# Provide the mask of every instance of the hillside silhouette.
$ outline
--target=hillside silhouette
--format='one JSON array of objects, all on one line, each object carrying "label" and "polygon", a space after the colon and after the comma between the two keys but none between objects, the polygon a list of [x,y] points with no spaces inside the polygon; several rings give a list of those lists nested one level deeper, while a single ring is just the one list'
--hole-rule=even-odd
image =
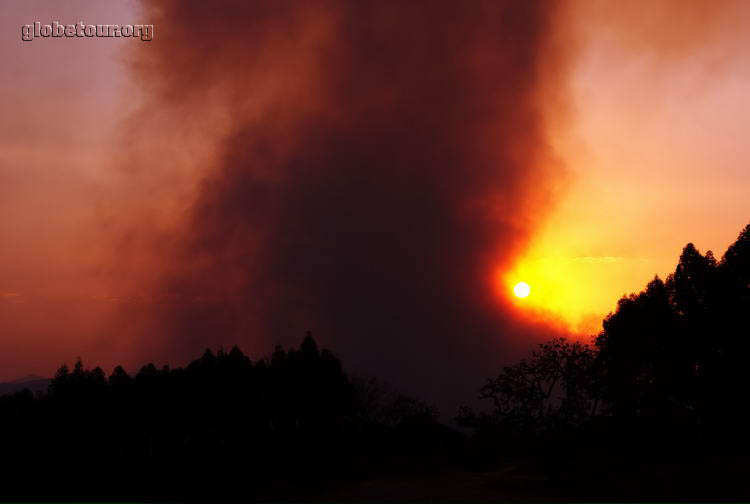
[{"label": "hillside silhouette", "polygon": [[11,394],[18,391],[21,391],[28,388],[32,393],[41,392],[46,392],[50,383],[50,379],[35,375],[30,375],[25,377],[8,382],[0,383],[0,396]]},{"label": "hillside silhouette", "polygon": [[319,348],[309,332],[297,349],[276,348],[270,357],[253,360],[238,348],[205,353],[182,369],[145,365],[132,376],[118,365],[108,377],[99,366],[89,370],[79,358],[72,369],[63,364],[50,382],[47,393],[24,390],[0,397],[0,429],[5,463],[0,498],[183,500],[300,500],[331,497],[342,500],[379,500],[401,495],[413,500],[508,499],[600,500],[747,499],[750,495],[746,482],[750,472],[749,338],[747,316],[750,311],[750,225],[718,261],[710,251],[702,255],[692,243],[684,247],[674,272],[664,280],[656,277],[639,293],[623,297],[589,344],[559,338],[540,344],[527,358],[503,368],[478,390],[487,409],[461,408],[455,418],[460,430],[440,422],[436,408],[376,381],[349,376],[333,352]]}]

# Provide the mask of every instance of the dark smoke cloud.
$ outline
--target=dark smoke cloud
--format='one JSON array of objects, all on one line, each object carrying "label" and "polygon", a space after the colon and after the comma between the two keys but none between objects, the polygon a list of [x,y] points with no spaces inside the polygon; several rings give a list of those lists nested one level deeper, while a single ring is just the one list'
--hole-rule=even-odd
[{"label": "dark smoke cloud", "polygon": [[151,141],[149,169],[133,169],[133,179],[165,182],[164,178],[149,178],[177,152],[200,144],[204,154],[191,202],[170,230],[149,229],[144,218],[127,238],[127,253],[150,254],[154,259],[141,273],[157,301],[137,315],[160,322],[149,350],[178,359],[194,356],[203,347],[237,343],[253,352],[267,353],[273,343],[295,344],[307,329],[342,356],[352,370],[392,380],[398,385],[445,403],[470,399],[483,379],[532,341],[553,330],[519,320],[498,291],[497,276],[518,255],[551,204],[562,170],[546,143],[544,114],[558,95],[559,74],[564,71],[566,52],[553,29],[559,5],[552,1],[350,1],[292,2],[236,0],[217,5],[199,0],[145,1],[143,18],[155,24],[155,41],[138,46],[133,62],[149,98],[130,135],[131,145]]}]

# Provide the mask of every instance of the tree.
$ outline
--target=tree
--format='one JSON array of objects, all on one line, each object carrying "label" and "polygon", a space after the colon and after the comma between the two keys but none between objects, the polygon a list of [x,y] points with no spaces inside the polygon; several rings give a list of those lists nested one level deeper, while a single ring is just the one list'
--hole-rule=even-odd
[{"label": "tree", "polygon": [[461,424],[477,427],[481,424],[491,423],[523,432],[530,433],[557,429],[580,424],[597,412],[599,405],[595,392],[593,370],[594,352],[588,345],[577,342],[570,342],[563,338],[558,338],[539,344],[539,348],[533,352],[530,359],[523,359],[519,363],[504,367],[497,377],[488,380],[480,391],[480,399],[492,400],[493,408],[490,414],[476,414],[468,408],[461,409],[458,420]]},{"label": "tree", "polygon": [[659,409],[663,411],[683,409],[691,407],[692,378],[695,372],[695,357],[690,344],[682,337],[680,316],[675,309],[667,286],[657,276],[649,283],[644,291],[637,295],[633,294],[620,300],[616,312],[607,316],[603,322],[603,330],[596,339],[600,366],[604,371],[604,396],[612,407],[613,413],[618,416],[638,416],[645,412]]},{"label": "tree", "polygon": [[48,389],[50,396],[58,396],[64,394],[66,390],[68,384],[69,374],[69,369],[67,365],[63,364],[56,372],[55,376],[50,382]]},{"label": "tree", "polygon": [[114,369],[112,373],[109,377],[109,384],[113,387],[124,387],[128,386],[131,382],[131,378],[121,365],[117,365]]},{"label": "tree", "polygon": [[740,432],[740,426],[750,418],[750,408],[743,399],[750,381],[745,371],[747,357],[750,353],[750,341],[747,337],[747,313],[750,308],[750,226],[746,226],[718,263],[710,251],[703,256],[691,242],[685,246],[674,272],[663,282],[656,277],[641,293],[621,299],[616,310],[603,321],[603,330],[596,339],[599,360],[604,376],[604,394],[615,416],[657,420],[665,425],[682,425],[696,430],[700,424],[705,432]]}]

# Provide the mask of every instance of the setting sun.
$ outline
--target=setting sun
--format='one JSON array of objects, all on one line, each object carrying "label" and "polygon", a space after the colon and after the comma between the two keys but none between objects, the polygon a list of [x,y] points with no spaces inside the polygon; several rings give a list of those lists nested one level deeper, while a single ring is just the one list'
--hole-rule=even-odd
[{"label": "setting sun", "polygon": [[530,292],[530,287],[527,283],[523,282],[518,282],[515,286],[513,290],[515,295],[520,298],[525,298],[529,296]]}]

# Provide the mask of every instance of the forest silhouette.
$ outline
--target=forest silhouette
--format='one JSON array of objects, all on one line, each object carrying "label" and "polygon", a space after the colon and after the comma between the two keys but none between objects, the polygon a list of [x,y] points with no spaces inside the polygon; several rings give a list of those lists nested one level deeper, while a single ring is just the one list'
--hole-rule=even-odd
[{"label": "forest silhouette", "polygon": [[642,292],[623,297],[590,344],[558,338],[538,345],[528,358],[504,367],[478,391],[486,409],[460,408],[453,425],[443,422],[436,408],[373,380],[349,376],[333,352],[319,348],[309,332],[297,349],[277,348],[269,358],[252,360],[238,348],[207,352],[183,368],[144,366],[133,377],[118,365],[108,377],[101,368],[87,369],[79,358],[72,370],[63,365],[52,379],[47,394],[26,390],[0,397],[0,427],[4,464],[0,498],[146,499],[157,500],[282,500],[334,495],[336,489],[362,480],[469,471],[488,475],[512,466],[514,491],[519,498],[595,499],[750,498],[746,482],[750,469],[750,407],[747,402],[750,293],[750,224],[719,260],[689,244],[682,250],[676,270],[664,280],[656,276]]}]

